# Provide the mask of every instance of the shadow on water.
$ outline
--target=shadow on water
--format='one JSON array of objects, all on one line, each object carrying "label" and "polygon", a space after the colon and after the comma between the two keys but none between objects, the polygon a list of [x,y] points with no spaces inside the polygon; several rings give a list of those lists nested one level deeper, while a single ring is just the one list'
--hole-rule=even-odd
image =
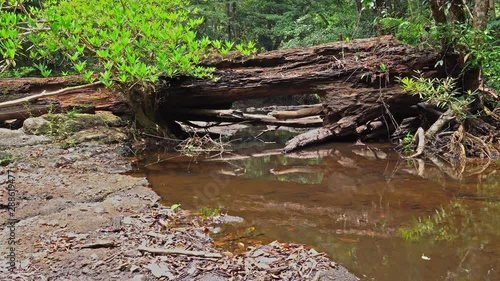
[{"label": "shadow on water", "polygon": [[[357,146],[346,144],[331,144],[321,147],[283,156],[273,145],[257,148],[242,148],[233,154],[195,159],[181,156],[175,153],[153,154],[145,160],[144,169],[150,182],[165,204],[181,203],[183,208],[192,209],[222,206],[229,214],[243,217],[246,222],[242,225],[227,226],[216,238],[219,244],[230,248],[240,241],[245,243],[266,242],[274,240],[306,244],[328,253],[332,259],[342,264],[364,280],[500,280],[500,176],[497,163],[471,165],[465,171],[462,178],[453,177],[429,163],[402,160],[389,145]],[[479,170],[467,176],[467,170]]]}]

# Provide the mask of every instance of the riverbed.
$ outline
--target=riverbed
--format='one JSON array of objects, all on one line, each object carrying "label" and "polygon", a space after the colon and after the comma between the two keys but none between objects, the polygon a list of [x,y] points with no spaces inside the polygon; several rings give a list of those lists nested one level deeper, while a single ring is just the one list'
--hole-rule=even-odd
[{"label": "riverbed", "polygon": [[282,242],[302,243],[328,253],[330,257],[364,280],[500,280],[500,178],[498,162],[477,161],[467,164],[466,169],[460,173],[451,172],[430,162],[403,159],[390,144],[377,144],[357,145],[349,143],[330,144],[285,155],[281,153],[279,144],[257,143],[239,146],[220,154],[204,154],[193,157],[184,156],[174,151],[151,152],[140,165],[148,180],[166,205],[179,204],[188,209],[214,209],[244,218],[245,222],[224,227],[215,237],[218,246],[237,250],[238,243],[257,244],[278,240]]}]

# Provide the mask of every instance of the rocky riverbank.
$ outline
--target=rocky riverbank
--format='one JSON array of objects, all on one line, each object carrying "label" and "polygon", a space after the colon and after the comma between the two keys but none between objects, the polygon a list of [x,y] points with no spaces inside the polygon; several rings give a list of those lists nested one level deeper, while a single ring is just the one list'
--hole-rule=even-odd
[{"label": "rocky riverbank", "polygon": [[[41,117],[27,119],[21,130],[0,129],[0,223],[2,231],[0,235],[0,280],[358,280],[344,268],[333,262],[324,254],[300,245],[273,243],[244,249],[243,253],[224,252],[213,245],[210,233],[214,227],[225,219],[204,219],[194,215],[188,211],[159,204],[159,196],[149,188],[146,178],[123,174],[131,170],[131,164],[135,159],[128,143],[128,131],[124,123],[117,117],[105,111],[94,115],[82,114],[52,114]],[[10,261],[15,261],[16,268],[12,273]]]}]

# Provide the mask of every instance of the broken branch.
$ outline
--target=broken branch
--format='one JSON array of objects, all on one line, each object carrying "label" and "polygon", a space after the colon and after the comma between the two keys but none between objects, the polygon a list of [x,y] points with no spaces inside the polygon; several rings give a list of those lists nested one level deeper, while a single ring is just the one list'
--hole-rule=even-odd
[{"label": "broken branch", "polygon": [[156,254],[171,255],[171,254],[184,255],[200,257],[207,258],[222,258],[222,255],[218,253],[214,253],[199,251],[192,251],[180,249],[166,249],[147,247],[139,247],[138,250],[142,252],[147,252]]},{"label": "broken branch", "polygon": [[60,95],[68,93],[72,91],[100,85],[102,82],[98,81],[100,82],[94,82],[94,83],[76,86],[64,88],[59,90],[50,92],[44,91],[38,94],[33,95],[26,97],[10,101],[8,101],[0,103],[0,108],[10,107],[12,106],[19,105],[36,100],[42,98],[44,98],[52,96]]}]

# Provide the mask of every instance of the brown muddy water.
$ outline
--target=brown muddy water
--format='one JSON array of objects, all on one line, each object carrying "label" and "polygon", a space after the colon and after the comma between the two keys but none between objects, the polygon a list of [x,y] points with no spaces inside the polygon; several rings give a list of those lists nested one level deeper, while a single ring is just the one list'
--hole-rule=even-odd
[{"label": "brown muddy water", "polygon": [[302,243],[328,253],[333,260],[343,265],[363,280],[500,280],[500,175],[497,162],[468,165],[461,176],[448,169],[439,169],[433,163],[402,160],[390,145],[357,146],[350,144],[331,144],[283,156],[278,148],[283,146],[261,145],[256,148],[242,148],[221,156],[186,157],[175,153],[151,153],[141,165],[154,190],[162,197],[165,204],[180,203],[185,209],[220,208],[225,212],[245,218],[245,223],[226,227],[214,238],[221,247],[236,247],[239,241],[246,245],[276,240],[293,243]]}]

